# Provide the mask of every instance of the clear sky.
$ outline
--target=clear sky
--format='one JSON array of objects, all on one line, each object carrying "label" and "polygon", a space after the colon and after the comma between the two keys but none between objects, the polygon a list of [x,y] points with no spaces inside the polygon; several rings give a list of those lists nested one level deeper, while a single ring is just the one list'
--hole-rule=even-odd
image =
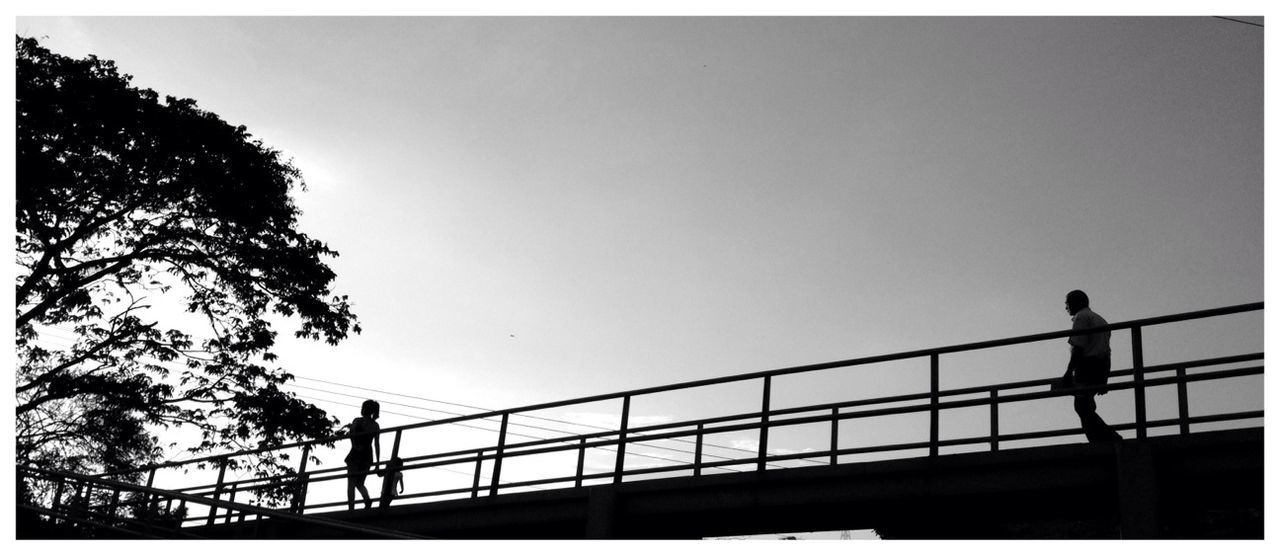
[{"label": "clear sky", "polygon": [[23,18],[16,29],[67,55],[95,54],[115,61],[142,86],[190,98],[294,157],[310,188],[298,196],[304,230],[339,251],[337,290],[352,297],[366,332],[336,348],[310,343],[284,351],[297,372],[488,406],[516,405],[698,378],[1066,328],[1061,297],[1074,287],[1089,291],[1098,312],[1114,321],[1256,301],[1263,295],[1262,29],[1212,18],[203,18]]},{"label": "clear sky", "polygon": [[[280,349],[283,364],[298,375],[493,409],[752,371],[1065,329],[1064,294],[1077,287],[1090,293],[1095,310],[1113,322],[1263,300],[1263,28],[1212,18],[463,18],[395,17],[220,18],[20,17],[16,30],[65,55],[111,58],[141,86],[197,102],[294,157],[310,188],[297,196],[304,231],[336,248],[337,291],[351,296],[365,332],[337,346],[289,343]],[[958,364],[943,385],[1041,378],[1061,374],[1067,353],[1064,345],[993,371]],[[1261,318],[1238,318],[1201,340],[1245,346],[1208,356],[1262,349]],[[1173,360],[1184,340],[1156,337],[1147,361]],[[357,410],[335,405],[344,419]]]}]

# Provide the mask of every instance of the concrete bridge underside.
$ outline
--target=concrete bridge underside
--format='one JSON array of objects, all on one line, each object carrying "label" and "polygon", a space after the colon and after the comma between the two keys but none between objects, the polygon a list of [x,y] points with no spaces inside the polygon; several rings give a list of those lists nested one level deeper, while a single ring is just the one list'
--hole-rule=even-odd
[{"label": "concrete bridge underside", "polygon": [[[325,517],[441,538],[465,539],[684,538],[870,528],[889,538],[1262,538],[1263,474],[1263,430],[1258,428],[1149,438],[1102,445],[1076,444],[778,470],[645,480],[608,485],[320,514]],[[267,520],[257,525],[263,538],[344,538],[342,532]],[[217,538],[253,537],[250,523],[196,528],[191,531]]]}]

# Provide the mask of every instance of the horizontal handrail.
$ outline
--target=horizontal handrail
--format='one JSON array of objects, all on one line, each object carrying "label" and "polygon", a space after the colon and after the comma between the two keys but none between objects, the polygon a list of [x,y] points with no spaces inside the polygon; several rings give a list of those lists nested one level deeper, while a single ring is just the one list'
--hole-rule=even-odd
[{"label": "horizontal handrail", "polygon": [[[921,413],[935,409],[941,410],[986,406],[992,403],[1004,403],[1072,396],[1076,394],[1103,390],[1118,391],[1137,388],[1196,382],[1262,374],[1263,368],[1259,366],[1198,373],[1181,377],[1152,378],[1111,383],[1105,386],[1072,388],[1063,390],[1004,395],[993,398],[968,399],[929,404],[919,404],[839,413],[834,419],[841,421],[899,414]],[[773,411],[770,425],[778,427],[830,422],[834,417],[826,414],[778,419],[772,417],[781,414],[824,412],[858,405],[862,402],[839,402]],[[772,462],[821,457],[833,454],[843,455],[926,448],[930,446],[929,440],[910,443],[856,448],[834,451],[818,451],[768,456],[766,460]],[[1169,369],[1234,363],[1256,360],[1260,354],[1193,361],[1167,365]],[[580,449],[582,445],[508,451],[504,457],[509,458]],[[503,483],[503,489],[574,481],[577,476],[563,476],[529,481]],[[633,437],[634,442],[650,441],[692,436],[699,431],[679,430]],[[1050,434],[1038,433],[1023,433],[1019,435],[997,435],[996,440],[1015,440],[1069,435],[1078,433],[1077,427]],[[661,472],[673,472],[695,468],[693,463],[623,471],[624,476]],[[709,434],[752,430],[758,427],[758,422],[751,422],[702,429],[701,434]],[[404,470],[428,468],[437,466],[464,463],[473,463],[478,459],[492,459],[491,455],[406,466]],[[759,461],[754,456],[701,464],[700,468],[727,467],[750,464]],[[983,436],[970,439],[940,440],[935,444],[942,447],[989,442],[991,437]],[[469,487],[411,495],[406,498],[439,496],[469,492]],[[1260,417],[1262,412],[1227,414],[1238,419]],[[593,475],[582,475],[581,480],[611,477],[614,472],[603,472]],[[1013,384],[1019,387],[1047,385],[1048,381],[1029,381]],[[1177,425],[1178,419],[1166,422],[1152,421],[1147,425],[1153,427]],[[739,420],[759,419],[760,413],[741,415]],[[1193,423],[1212,421],[1204,416],[1188,419]],[[1132,375],[1132,370],[1113,371],[1114,376]],[[998,390],[1008,385],[992,385],[987,390]],[[1133,425],[1115,425],[1119,429],[1133,428]]]},{"label": "horizontal handrail", "polygon": [[[39,514],[99,529],[103,529],[134,537],[149,539],[162,539],[163,537],[147,533],[136,531],[113,525],[101,523],[65,512],[19,503],[16,509],[30,511]],[[198,540],[198,536],[183,532],[175,532],[176,535]]]},{"label": "horizontal handrail", "polygon": [[[381,429],[377,434],[384,434],[523,413],[540,410],[698,387],[731,383],[762,378],[932,356],[1036,342],[1098,332],[1126,329],[1262,310],[1264,302],[1252,303],[1125,321],[1087,329],[1058,331],[894,353],[717,377],[542,403],[416,423]],[[311,440],[177,461],[169,461],[128,470],[103,473],[96,476],[105,476],[228,459],[269,451],[283,450],[313,445],[331,445],[351,435],[338,435],[322,439]]]},{"label": "horizontal handrail", "polygon": [[[618,431],[603,431],[519,443],[507,444],[503,455],[499,456],[491,450],[481,456],[475,455],[479,447],[404,459],[404,471],[531,455],[614,446],[618,440],[590,440],[608,436],[618,437]],[[632,428],[628,444],[683,438],[695,435],[696,430],[670,430],[739,421],[739,424],[705,428],[701,434],[715,434],[757,429],[763,413],[759,411],[739,414]],[[932,393],[925,392],[770,410],[771,427],[827,422],[833,418],[828,414],[778,420],[774,417],[931,399]],[[1178,378],[1146,378],[1142,381],[1113,382],[1101,387],[1081,387],[1065,390],[1000,395],[995,398],[996,403],[1020,402],[1067,396],[1090,391],[1131,389],[1140,386],[1158,386],[1178,383]],[[925,412],[935,408],[939,410],[984,406],[993,402],[990,397],[928,404],[902,405],[839,414],[836,419],[843,421],[862,418]],[[1143,368],[1147,374],[1261,360],[1264,353],[1247,354],[1164,364]],[[1057,379],[1038,379],[938,391],[939,398],[1047,386]],[[1187,376],[1184,382],[1192,382],[1261,374],[1262,366],[1201,373]],[[225,488],[234,485],[241,488],[270,488],[279,484],[281,477],[256,477],[222,483]],[[322,479],[311,478],[311,482],[342,479],[345,475],[345,466],[310,470],[309,475],[336,474]],[[722,461],[704,463],[704,468],[733,466],[735,460],[723,457]],[[1123,369],[1110,372],[1112,378],[1133,376],[1133,369]],[[185,487],[182,491],[197,491],[215,488],[215,484]],[[822,457],[820,452],[809,452],[802,457]],[[417,460],[425,463],[409,465]]]},{"label": "horizontal handrail", "polygon": [[[836,464],[839,456],[928,449],[929,456],[938,455],[938,449],[990,443],[990,450],[998,450],[1000,443],[1052,438],[1079,434],[1080,428],[1002,434],[999,430],[1000,405],[1102,392],[1133,391],[1135,410],[1133,423],[1112,425],[1115,430],[1131,429],[1142,439],[1147,429],[1180,426],[1180,434],[1188,434],[1190,424],[1261,418],[1262,411],[1242,411],[1190,417],[1187,400],[1187,384],[1262,374],[1262,352],[1146,366],[1142,360],[1142,327],[1261,310],[1262,302],[1120,322],[1083,330],[1073,329],[696,380],[446,418],[381,429],[376,435],[395,434],[394,453],[404,461],[403,471],[474,465],[474,481],[470,486],[422,492],[395,497],[403,500],[485,493],[490,496],[515,489],[599,481],[620,482],[624,477],[692,471],[696,477],[702,470],[783,467],[782,463],[808,460],[819,465]],[[939,385],[939,355],[1031,343],[1099,332],[1128,329],[1133,335],[1133,368],[1110,371],[1110,385],[1053,390],[1048,387],[1057,377],[945,389]],[[329,446],[355,435],[338,436],[162,463],[99,475],[95,479],[124,472],[142,472],[182,465],[222,462],[223,467],[237,458],[268,451],[305,447],[303,463],[295,473],[225,481],[220,473],[216,483],[167,491],[167,496],[186,495],[211,508],[208,516],[189,520],[213,523],[219,508],[226,506],[228,522],[237,510],[242,516],[274,512],[297,519],[303,511],[349,506],[350,501],[306,500],[307,485],[347,479],[346,466],[306,470],[306,459],[312,446]],[[770,407],[771,377],[928,357],[931,384],[927,391],[780,408]],[[763,403],[758,411],[639,426],[627,426],[631,397],[759,379],[763,379]],[[619,428],[512,442],[506,428],[511,417],[535,411],[610,400],[623,403]],[[497,443],[417,456],[399,451],[402,431],[500,418],[502,425]],[[837,434],[842,422],[905,414],[930,416],[928,439],[871,446],[840,447]],[[500,477],[502,463],[516,458],[577,451],[577,470],[571,474],[514,481]],[[829,423],[831,449],[793,453],[770,453],[767,436],[770,429]],[[990,407],[990,434],[960,438],[940,438],[939,414],[944,410]],[[289,512],[281,512],[217,499],[223,495],[285,487],[300,483]],[[758,430],[760,449],[749,457],[706,453],[704,436]],[[1146,388],[1177,385],[1179,410],[1178,419],[1148,420],[1145,411]],[[685,442],[696,446],[692,463],[628,450],[663,441]],[[583,464],[588,449],[615,453],[613,470],[586,473]],[[626,457],[656,458],[664,463],[626,467]],[[484,486],[480,481],[483,462],[491,462],[491,476]],[[1188,372],[1207,367],[1241,365],[1245,367]]]}]

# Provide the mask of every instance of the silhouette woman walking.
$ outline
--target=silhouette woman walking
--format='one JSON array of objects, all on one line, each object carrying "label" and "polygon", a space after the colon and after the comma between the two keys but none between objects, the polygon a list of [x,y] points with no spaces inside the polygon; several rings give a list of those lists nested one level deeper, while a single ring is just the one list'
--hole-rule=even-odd
[{"label": "silhouette woman walking", "polygon": [[364,482],[372,466],[380,459],[379,426],[376,422],[380,415],[380,406],[377,401],[367,400],[362,404],[361,415],[345,427],[350,430],[351,448],[345,459],[347,470],[347,493],[349,510],[355,510],[355,491],[359,490],[366,508],[371,507],[370,496]]}]

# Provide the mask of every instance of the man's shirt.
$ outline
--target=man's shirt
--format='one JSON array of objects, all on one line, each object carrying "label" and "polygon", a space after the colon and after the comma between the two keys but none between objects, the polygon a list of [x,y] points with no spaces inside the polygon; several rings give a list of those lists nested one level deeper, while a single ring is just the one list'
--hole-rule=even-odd
[{"label": "man's shirt", "polygon": [[[1082,356],[1089,357],[1110,356],[1109,341],[1111,331],[1102,331],[1093,333],[1070,336],[1068,342],[1074,348],[1079,348]],[[1104,326],[1108,324],[1106,320],[1087,307],[1077,312],[1072,318],[1073,323],[1072,330],[1078,330]]]}]

